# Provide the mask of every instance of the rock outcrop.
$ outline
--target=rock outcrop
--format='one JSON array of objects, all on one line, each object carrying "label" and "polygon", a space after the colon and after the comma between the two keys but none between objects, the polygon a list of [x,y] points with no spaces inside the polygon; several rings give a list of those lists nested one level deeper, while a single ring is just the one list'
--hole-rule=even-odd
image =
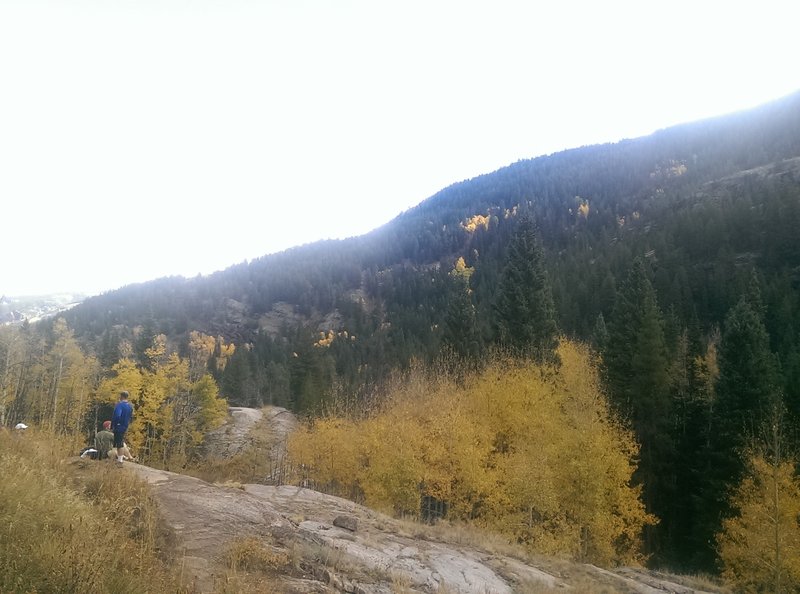
[{"label": "rock outcrop", "polygon": [[[512,594],[523,590],[540,592],[568,590],[579,592],[586,582],[601,584],[605,592],[675,593],[690,594],[702,592],[642,570],[608,571],[588,565],[552,563],[549,567],[539,567],[491,549],[438,536],[426,527],[399,521],[344,499],[293,486],[245,485],[241,488],[212,485],[195,478],[130,463],[125,468],[146,480],[151,486],[167,526],[174,532],[185,575],[199,592],[210,592],[226,574],[225,551],[235,542],[248,538],[259,539],[277,553],[298,559],[292,568],[272,576],[277,591],[292,593],[310,592],[386,594],[396,591],[415,593],[449,592],[455,594]],[[574,583],[579,574],[581,586]]]},{"label": "rock outcrop", "polygon": [[[525,562],[524,556],[503,553],[473,537],[467,544],[461,535],[395,519],[344,499],[295,486],[254,484],[230,486],[210,484],[199,479],[130,463],[124,467],[149,482],[167,527],[175,536],[178,557],[185,577],[197,592],[210,592],[228,577],[227,552],[238,543],[261,543],[273,558],[294,561],[275,568],[268,577],[276,591],[288,593],[322,593],[389,594],[393,592],[471,594],[511,594],[515,592],[587,591],[586,584],[591,584],[591,591],[692,594],[702,592],[663,576],[640,569],[605,570],[591,565],[554,561],[538,563]],[[281,468],[288,436],[298,423],[290,412],[277,406],[258,409],[230,407],[227,423],[208,435],[205,443],[208,455],[219,458],[234,457],[253,444]]]}]

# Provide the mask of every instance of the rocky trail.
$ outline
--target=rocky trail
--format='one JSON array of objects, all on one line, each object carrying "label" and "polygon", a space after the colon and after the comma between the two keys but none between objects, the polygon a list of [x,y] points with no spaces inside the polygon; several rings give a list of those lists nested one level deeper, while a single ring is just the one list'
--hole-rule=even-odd
[{"label": "rocky trail", "polygon": [[[129,463],[124,467],[149,482],[167,527],[174,533],[185,583],[192,583],[196,592],[213,592],[227,577],[226,551],[236,544],[255,537],[277,562],[269,577],[274,591],[290,594],[307,592],[372,594],[411,593],[487,594],[538,593],[562,591],[652,594],[722,592],[717,589],[700,590],[678,583],[679,579],[640,569],[605,570],[590,565],[544,560],[535,566],[490,546],[481,546],[478,539],[397,520],[341,498],[298,487],[257,485],[229,486],[211,484],[196,478]],[[280,434],[294,427],[289,413],[275,408],[262,411],[232,409],[228,426],[218,433],[228,436],[227,450],[232,453],[236,439],[247,440],[247,429],[266,416],[277,445],[285,441]]]}]

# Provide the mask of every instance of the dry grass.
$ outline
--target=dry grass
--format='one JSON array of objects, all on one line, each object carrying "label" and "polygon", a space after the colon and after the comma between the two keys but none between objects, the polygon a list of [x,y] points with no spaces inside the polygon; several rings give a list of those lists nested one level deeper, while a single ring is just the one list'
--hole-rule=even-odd
[{"label": "dry grass", "polygon": [[62,462],[63,452],[77,451],[78,443],[73,439],[30,430],[23,435],[0,433],[0,549],[0,592],[53,592],[110,593],[187,592],[158,556],[160,547],[156,509],[143,488],[112,465],[98,462],[85,466],[85,483],[76,488],[74,468]]},{"label": "dry grass", "polygon": [[230,569],[234,573],[243,571],[248,572],[273,573],[277,571],[285,571],[291,567],[292,561],[288,554],[269,545],[262,540],[254,537],[246,537],[233,542],[226,551],[225,558]]},{"label": "dry grass", "polygon": [[264,449],[259,450],[256,446],[250,446],[241,453],[229,458],[209,458],[194,466],[190,466],[182,470],[183,473],[200,479],[213,484],[237,483],[241,484],[256,483],[264,483],[263,479],[267,472],[269,463],[267,453]]}]

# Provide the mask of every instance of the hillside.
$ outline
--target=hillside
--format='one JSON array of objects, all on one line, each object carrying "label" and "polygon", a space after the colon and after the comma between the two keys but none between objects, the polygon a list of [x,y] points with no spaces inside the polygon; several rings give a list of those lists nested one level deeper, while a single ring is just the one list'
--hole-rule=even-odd
[{"label": "hillside", "polygon": [[[616,290],[635,256],[648,257],[662,310],[672,310],[681,324],[695,319],[704,332],[721,323],[742,285],[743,266],[754,262],[769,278],[789,274],[800,264],[793,233],[798,219],[796,162],[788,161],[800,155],[800,93],[754,110],[663,130],[647,137],[606,145],[585,147],[519,162],[497,171],[450,186],[366,236],[310,244],[235,266],[205,278],[166,278],[124,288],[90,299],[65,315],[81,338],[111,360],[120,341],[131,340],[137,326],[152,335],[163,333],[181,349],[194,329],[238,344],[255,343],[257,353],[236,362],[223,382],[234,401],[242,405],[277,404],[298,410],[315,403],[301,387],[309,382],[324,391],[334,379],[350,385],[373,381],[413,357],[431,358],[441,350],[443,322],[453,293],[447,275],[460,256],[475,272],[470,279],[482,343],[491,342],[494,292],[503,263],[504,248],[520,214],[529,212],[536,220],[544,245],[560,328],[568,334],[589,339],[599,315],[609,318]],[[319,361],[311,348],[323,331],[357,336],[347,348],[334,344]],[[290,354],[311,351],[309,365],[294,365]],[[745,172],[772,167],[784,170],[780,175],[751,176]],[[725,195],[708,195],[713,187],[728,187]]]},{"label": "hillside", "polygon": [[[543,406],[521,396],[512,412],[496,409],[503,393],[525,394],[540,378],[551,378],[537,389],[558,399],[569,393],[564,387],[588,380],[599,414],[631,440],[621,456],[632,470],[625,483],[655,522],[641,529],[642,552],[653,567],[675,570],[753,574],[722,559],[721,534],[739,518],[750,491],[765,485],[764,468],[773,468],[772,481],[783,475],[788,501],[800,500],[793,477],[799,461],[785,453],[800,449],[800,132],[800,92],[752,110],[663,130],[646,137],[575,149],[522,161],[446,188],[370,234],[341,241],[318,242],[260,258],[201,279],[165,278],[99,295],[34,328],[10,328],[0,336],[0,421],[25,420],[66,431],[90,433],[120,389],[130,389],[146,420],[135,429],[149,456],[169,470],[198,460],[198,437],[213,426],[226,405],[257,408],[272,405],[312,419],[323,414],[338,431],[338,449],[352,452],[362,419],[369,418],[387,434],[411,417],[418,447],[388,454],[408,456],[390,467],[424,469],[428,461],[419,451],[454,453],[453,441],[439,443],[452,425],[440,415],[445,397],[459,417],[481,432],[477,472],[492,483],[491,492],[466,489],[461,460],[449,457],[434,485],[408,470],[408,500],[394,511],[420,516],[421,501],[433,498],[444,508],[458,488],[463,507],[448,514],[467,520],[491,516],[485,502],[538,464],[546,442],[519,442],[543,416]],[[536,489],[522,489],[512,512],[527,515],[527,528],[541,530],[562,513]],[[403,417],[379,419],[405,386],[427,386],[421,393],[435,393],[423,374],[451,382],[438,403],[409,400]],[[490,435],[476,411],[457,408],[474,385],[485,391],[469,395],[498,413]],[[527,381],[487,397],[515,365],[506,355],[525,361]],[[369,470],[373,459],[367,450],[347,460],[353,473]],[[573,470],[587,467],[574,448],[558,452]],[[796,536],[800,530],[790,513],[773,528]],[[558,358],[563,345],[576,354],[571,368]],[[396,476],[387,471],[379,488],[391,494]],[[353,481],[353,498],[363,497],[363,482]],[[796,555],[777,550],[778,559],[800,559],[800,543]],[[800,584],[800,565],[787,571]],[[747,525],[753,539],[760,525]]]}]

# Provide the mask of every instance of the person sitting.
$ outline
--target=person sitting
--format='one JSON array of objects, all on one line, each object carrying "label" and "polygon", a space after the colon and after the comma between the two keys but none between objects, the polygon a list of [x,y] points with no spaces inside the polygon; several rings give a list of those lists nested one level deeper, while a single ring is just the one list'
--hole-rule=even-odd
[{"label": "person sitting", "polygon": [[97,451],[97,459],[108,459],[110,451],[114,449],[114,435],[111,430],[111,421],[107,420],[103,422],[103,429],[96,434],[95,439],[95,448]]}]

